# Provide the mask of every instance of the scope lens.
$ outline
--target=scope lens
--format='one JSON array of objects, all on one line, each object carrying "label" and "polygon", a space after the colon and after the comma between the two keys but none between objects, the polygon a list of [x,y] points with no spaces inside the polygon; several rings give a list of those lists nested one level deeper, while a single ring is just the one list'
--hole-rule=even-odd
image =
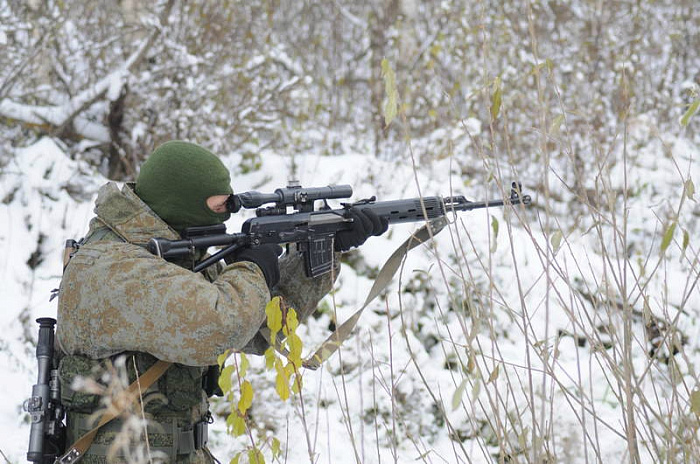
[{"label": "scope lens", "polygon": [[240,200],[238,199],[237,195],[233,194],[230,194],[225,203],[226,208],[228,212],[232,213],[236,213],[240,210],[241,206]]}]

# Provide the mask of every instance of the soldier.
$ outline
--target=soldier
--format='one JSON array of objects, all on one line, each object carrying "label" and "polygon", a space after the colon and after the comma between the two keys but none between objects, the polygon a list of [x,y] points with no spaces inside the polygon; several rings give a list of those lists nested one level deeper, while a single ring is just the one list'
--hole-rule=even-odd
[{"label": "soldier", "polygon": [[[95,412],[99,407],[99,396],[71,389],[75,376],[88,376],[118,356],[127,356],[131,383],[159,359],[174,363],[156,383],[142,395],[148,422],[148,445],[153,456],[165,456],[168,462],[214,462],[206,446],[206,426],[211,420],[207,398],[217,384],[217,357],[228,348],[261,355],[269,345],[258,331],[265,321],[264,309],[271,296],[279,295],[305,319],[314,311],[319,300],[330,290],[339,269],[337,262],[334,272],[313,279],[305,277],[301,256],[293,251],[279,260],[277,245],[243,249],[228,261],[193,274],[191,258],[171,263],[146,251],[145,245],[152,236],[178,240],[182,231],[188,227],[221,224],[231,216],[224,203],[232,191],[229,172],[217,156],[195,144],[175,140],[159,146],[142,165],[135,184],[126,183],[120,190],[113,182],[101,187],[88,233],[66,267],[59,291],[57,344],[63,355],[60,365],[63,403],[67,410],[68,446],[95,425]],[[369,236],[383,233],[388,225],[375,215],[353,210],[354,228],[336,235],[335,248],[340,252],[363,243]],[[117,418],[101,428],[81,462],[105,462],[123,421]],[[115,456],[118,463],[129,459],[123,454]]]}]

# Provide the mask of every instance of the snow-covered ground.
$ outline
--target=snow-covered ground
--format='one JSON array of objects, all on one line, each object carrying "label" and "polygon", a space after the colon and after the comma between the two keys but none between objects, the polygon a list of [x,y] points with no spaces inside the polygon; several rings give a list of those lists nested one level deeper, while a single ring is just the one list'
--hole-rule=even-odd
[{"label": "snow-covered ground", "polygon": [[[643,120],[630,137],[638,142],[624,158],[621,149],[589,187],[604,185],[609,191],[632,191],[624,205],[620,197],[611,201],[616,209],[592,208],[573,222],[575,207],[554,200],[565,189],[553,171],[547,189],[530,190],[545,178],[520,179],[536,203],[528,211],[492,209],[460,214],[435,240],[435,245],[414,249],[385,297],[377,300],[364,312],[355,335],[321,369],[304,373],[303,403],[298,396],[284,404],[274,391],[274,379],[255,358],[248,376],[256,390],[252,413],[258,445],[274,435],[283,443],[282,462],[308,462],[310,454],[320,463],[391,462],[491,462],[508,441],[507,452],[523,462],[530,448],[555,456],[557,462],[627,462],[628,456],[625,427],[626,399],[618,368],[626,362],[619,355],[627,354],[639,379],[636,415],[643,462],[654,462],[660,453],[676,453],[680,450],[656,449],[645,421],[690,440],[690,448],[700,455],[689,399],[698,386],[694,367],[700,359],[700,291],[698,287],[698,196],[688,186],[700,184],[699,149],[681,137],[647,140]],[[9,462],[23,462],[30,428],[20,406],[36,380],[34,355],[35,317],[56,315],[56,301],[49,302],[50,291],[60,284],[63,241],[85,233],[97,188],[106,181],[88,166],[70,159],[63,148],[48,137],[17,151],[0,173],[0,245],[2,249],[0,362],[0,449]],[[305,186],[353,184],[355,200],[375,195],[381,200],[454,193],[476,200],[500,196],[496,184],[473,179],[467,188],[450,158],[412,163],[408,149],[404,158],[385,162],[357,152],[338,156],[296,155],[293,175]],[[372,284],[371,275],[416,226],[402,225],[381,237],[370,239],[361,249],[353,267],[344,264],[335,292],[325,300],[323,313],[300,331],[308,353],[328,336],[332,319],[344,320],[360,305]],[[286,184],[293,170],[290,159],[264,152],[260,171],[234,177],[234,189],[268,191]],[[668,321],[685,336],[681,352],[666,365],[649,358],[645,328],[650,320]],[[211,434],[211,449],[224,463],[251,443],[249,437],[233,438],[225,434],[225,420],[219,416]],[[661,240],[673,219],[678,223],[671,244],[661,253]],[[630,302],[618,310],[610,306],[620,298],[618,276]],[[234,172],[240,157],[234,153],[222,158]],[[249,212],[229,220],[229,231],[236,230]],[[641,313],[626,327],[624,311]],[[622,349],[625,327],[632,342]],[[598,297],[597,307],[581,294]],[[269,440],[264,452],[270,461]]]}]

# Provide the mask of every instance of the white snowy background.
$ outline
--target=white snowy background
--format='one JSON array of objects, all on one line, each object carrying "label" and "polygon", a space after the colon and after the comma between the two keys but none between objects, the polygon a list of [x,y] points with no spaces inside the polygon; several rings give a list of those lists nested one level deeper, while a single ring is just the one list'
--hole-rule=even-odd
[{"label": "white snowy background", "polygon": [[[483,412],[475,402],[504,378],[511,370],[508,385],[518,385],[507,402],[526,402],[520,384],[533,374],[539,397],[541,384],[552,389],[541,400],[546,422],[553,422],[562,461],[584,461],[582,427],[574,413],[582,411],[559,389],[584,387],[600,423],[588,418],[585,433],[596,434],[595,442],[603,462],[625,461],[626,443],[606,427],[622,432],[622,406],[611,392],[616,386],[607,367],[588,343],[578,347],[571,337],[557,338],[557,331],[577,332],[564,303],[576,300],[558,276],[548,285],[540,254],[535,247],[546,243],[540,228],[542,197],[534,194],[534,208],[518,212],[536,239],[527,235],[525,226],[500,209],[460,214],[452,234],[446,230],[435,241],[442,260],[454,250],[453,240],[458,237],[470,261],[477,255],[492,262],[493,304],[476,309],[490,319],[496,334],[480,331],[469,344],[485,354],[477,359],[487,373],[500,364],[502,374],[487,386],[488,373],[479,387],[469,384],[458,408],[453,409],[453,398],[466,374],[446,368],[447,359],[460,349],[468,352],[460,323],[471,324],[446,310],[450,304],[432,250],[416,249],[407,261],[401,277],[404,288],[395,283],[384,301],[374,302],[361,319],[356,335],[321,369],[304,375],[308,434],[319,462],[356,462],[355,449],[361,462],[398,461],[459,462],[488,462],[485,438],[464,440],[459,450],[425,389],[430,388],[456,429],[467,435]],[[28,439],[27,417],[20,409],[35,380],[34,325],[25,321],[56,314],[55,302],[48,301],[51,290],[59,286],[62,244],[66,238],[81,236],[92,213],[92,194],[106,180],[66,155],[59,144],[47,137],[18,150],[13,162],[4,169],[1,197],[13,199],[2,205],[2,293],[4,302],[1,365],[2,375],[2,451],[10,462],[22,462]],[[342,182],[353,184],[357,200],[374,194],[375,187],[366,180],[369,171],[378,179],[389,173],[379,199],[409,198],[419,191],[448,194],[450,183],[459,184],[450,174],[450,159],[421,166],[416,177],[409,160],[390,162],[371,160],[359,153],[324,158],[311,154],[297,158],[299,180],[310,187]],[[629,229],[646,240],[637,244],[656,258],[663,227],[657,216],[658,205],[669,199],[678,201],[682,193],[682,166],[696,179],[698,149],[685,139],[669,138],[673,157],[659,157],[654,144],[634,155],[626,170],[617,171],[611,181],[640,187],[648,192],[629,202]],[[666,395],[677,394],[686,398],[697,387],[692,367],[698,360],[698,332],[697,249],[690,245],[686,252],[690,267],[674,243],[659,275],[645,290],[651,308],[665,308],[688,340],[683,349],[689,371],[682,373],[682,388],[673,393],[663,387],[649,395],[663,406]],[[273,379],[262,371],[262,363],[253,361],[256,394],[253,409],[257,424],[282,440],[288,450],[287,462],[300,462],[309,459],[297,402],[283,403],[276,398]],[[566,269],[567,277],[594,281],[601,276],[604,258],[589,230],[572,229],[557,253],[556,262]],[[330,307],[336,306],[339,320],[343,320],[363,301],[372,281],[344,265]],[[285,159],[265,153],[261,170],[234,178],[235,189],[269,191],[286,183]],[[383,237],[370,239],[360,252],[367,266],[380,266],[412,228],[402,225]],[[542,365],[526,355],[540,341],[556,347],[556,385],[542,373]],[[242,449],[246,442],[226,436],[223,418],[219,418],[212,434],[212,448],[222,459]],[[330,314],[326,313],[303,329],[302,337],[307,347],[315,347],[327,336]],[[633,329],[636,341],[633,360],[636,371],[643,371],[651,362],[644,349],[643,324],[635,321]],[[434,296],[406,294],[405,284],[420,276],[431,284]],[[693,201],[678,221],[697,238],[697,207]],[[513,229],[498,234],[496,251],[491,253],[493,234],[489,213],[503,224],[507,215]],[[33,270],[24,265],[35,251],[40,235],[43,261]],[[519,328],[521,313],[527,313],[529,343]],[[71,186],[79,184],[83,193],[80,198],[71,197]],[[410,330],[403,337],[404,325],[422,324],[422,331]],[[222,158],[233,168],[238,161],[235,153]],[[471,199],[488,194],[482,187],[470,193]],[[229,220],[229,229],[236,230],[243,218]],[[475,266],[475,281],[489,281]],[[435,297],[434,311],[420,309]],[[433,336],[433,347],[419,338]],[[354,435],[354,446],[349,445],[349,427]],[[401,307],[398,302],[398,291],[404,292]],[[392,446],[390,437],[396,434],[399,440]],[[413,363],[421,367],[422,380]],[[517,281],[525,289],[520,296]]]},{"label": "white snowy background", "polygon": [[[163,41],[120,44],[111,59],[99,58],[95,69],[78,59],[81,41],[90,39],[73,16],[60,25],[66,49],[56,45],[54,60],[66,59],[67,91],[54,93],[37,84],[35,100],[21,92],[33,82],[18,59],[0,91],[1,140],[0,173],[0,299],[0,453],[8,463],[24,462],[29,432],[28,417],[21,407],[36,379],[36,318],[57,314],[49,295],[60,283],[63,242],[85,234],[97,191],[109,174],[95,147],[111,137],[101,120],[126,86],[145,102],[127,115],[122,149],[142,155],[167,135],[200,142],[218,153],[232,172],[234,190],[272,191],[294,177],[305,186],[352,184],[355,200],[377,195],[378,201],[419,196],[463,194],[473,201],[507,196],[511,181],[519,180],[534,202],[529,209],[492,209],[458,214],[432,244],[414,250],[387,292],[365,310],[355,333],[320,370],[305,372],[303,395],[282,403],[261,359],[252,359],[248,378],[254,386],[251,435],[235,438],[226,434],[224,402],[211,405],[219,414],[210,433],[210,448],[223,463],[255,443],[272,463],[271,437],[283,444],[279,462],[353,463],[360,462],[630,462],[637,451],[641,462],[696,462],[699,458],[700,362],[700,233],[698,116],[681,119],[698,95],[699,64],[696,46],[699,26],[693,2],[617,3],[609,9],[575,1],[569,5],[537,4],[532,11],[510,2],[479,8],[448,0],[429,12],[412,2],[400,2],[405,16],[382,24],[387,45],[380,56],[405,65],[396,71],[400,98],[409,102],[409,122],[398,117],[384,134],[378,154],[370,121],[372,108],[339,83],[338,75],[365,78],[380,61],[362,56],[356,70],[343,49],[314,62],[287,41],[295,29],[274,29],[272,38],[232,67],[208,68],[224,52],[245,54],[245,46],[199,50],[183,17],[190,12],[175,8]],[[346,319],[364,300],[376,271],[416,226],[402,225],[366,243],[343,264],[338,283],[300,333],[308,354],[329,335],[329,326]],[[331,43],[367,46],[370,11],[390,12],[372,3],[342,6],[339,1],[329,7],[343,26]],[[15,20],[16,11],[1,1],[0,42],[12,56],[35,27],[52,23],[46,16],[33,25]],[[251,75],[249,92],[235,92],[236,116],[222,114],[215,102],[239,69]],[[79,140],[47,130],[42,124],[58,126],[87,101],[93,102],[69,122]],[[517,47],[533,22],[543,31],[539,57],[531,45]],[[335,122],[319,102],[330,95],[346,102],[329,111],[346,112],[344,123]],[[476,18],[485,21],[489,48],[473,33],[458,41]],[[160,52],[185,72],[165,78],[156,58]],[[401,26],[415,23],[417,50],[410,51]],[[321,37],[331,37],[335,22],[316,17]],[[137,71],[142,47],[155,47],[145,71]],[[226,226],[235,232],[251,211],[233,217]],[[270,81],[275,85],[275,97],[254,93]],[[265,62],[277,67],[271,75],[257,74]],[[407,11],[411,6],[426,17],[425,24]],[[326,95],[326,79],[339,85]],[[141,24],[150,27],[158,15],[152,14]]]}]

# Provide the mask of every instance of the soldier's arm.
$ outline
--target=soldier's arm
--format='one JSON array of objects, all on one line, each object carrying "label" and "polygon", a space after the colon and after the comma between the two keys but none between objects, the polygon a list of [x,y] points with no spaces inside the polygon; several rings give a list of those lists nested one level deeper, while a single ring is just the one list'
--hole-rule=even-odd
[{"label": "soldier's arm", "polygon": [[216,365],[218,355],[228,349],[240,349],[255,335],[265,318],[264,308],[270,296],[263,274],[255,264],[248,262],[236,263],[225,267],[213,283],[204,277],[154,256],[144,249],[127,243],[86,245],[73,258],[67,268],[60,289],[59,313],[61,342],[68,352],[101,358],[123,351],[140,351],[149,353],[163,360],[196,366]]},{"label": "soldier's arm", "polygon": [[[281,278],[277,286],[272,290],[272,296],[280,296],[288,307],[294,308],[298,315],[298,319],[303,322],[316,310],[318,304],[324,296],[330,292],[340,270],[340,253],[335,253],[334,265],[331,272],[315,278],[310,278],[305,275],[303,256],[297,252],[296,245],[291,244],[289,252],[279,261]],[[242,350],[246,353],[260,355],[270,346],[261,334],[257,333],[246,345]],[[267,322],[263,322],[264,327]]]}]

